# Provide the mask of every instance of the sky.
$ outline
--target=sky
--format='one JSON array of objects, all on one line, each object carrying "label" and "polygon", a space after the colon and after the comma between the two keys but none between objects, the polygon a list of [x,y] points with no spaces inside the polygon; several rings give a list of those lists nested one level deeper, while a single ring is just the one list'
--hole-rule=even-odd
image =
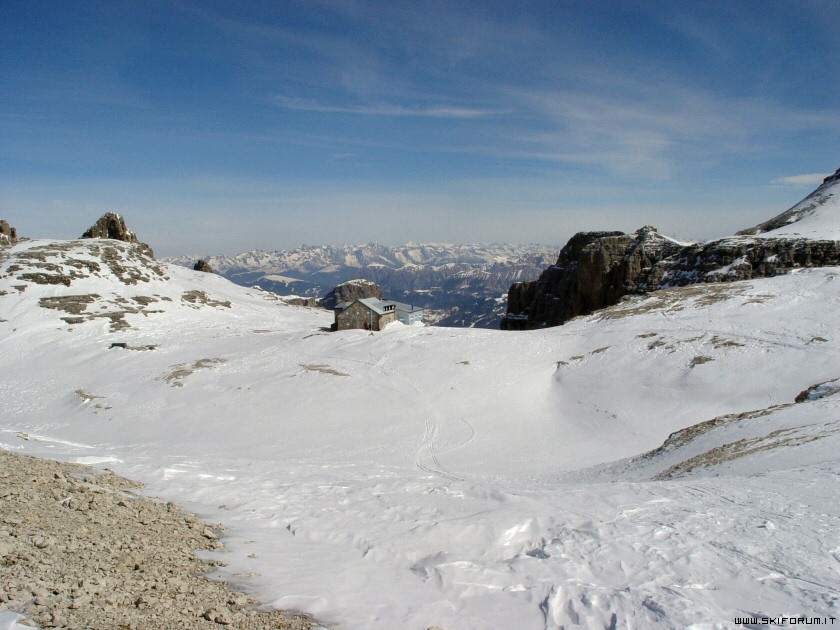
[{"label": "sky", "polygon": [[561,245],[578,230],[634,230],[648,223],[679,239],[706,239],[726,235],[780,213],[805,196],[840,165],[840,2],[829,0],[663,2],[651,1],[339,1],[225,2],[177,0],[47,2],[0,0],[0,215],[27,237],[75,238],[105,212],[116,211],[160,255],[235,253],[251,249],[289,249],[304,244],[440,242],[511,242]]}]

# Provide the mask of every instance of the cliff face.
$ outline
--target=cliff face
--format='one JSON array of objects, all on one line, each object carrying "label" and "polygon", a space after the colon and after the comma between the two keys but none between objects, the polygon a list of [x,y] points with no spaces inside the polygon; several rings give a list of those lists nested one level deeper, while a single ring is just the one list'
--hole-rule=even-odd
[{"label": "cliff face", "polygon": [[518,330],[560,325],[570,319],[616,303],[625,295],[641,294],[658,289],[701,282],[726,282],[773,276],[795,268],[840,265],[840,241],[797,238],[766,239],[743,237],[733,237],[707,243],[683,245],[663,238],[649,228],[643,228],[634,234],[578,233],[563,249],[556,265],[546,269],[537,281],[515,283],[508,292],[508,313],[502,321],[501,329]]},{"label": "cliff face", "polygon": [[537,281],[516,283],[509,289],[507,314],[501,324],[502,329],[529,329],[559,325],[575,316],[587,314],[618,302],[623,296],[700,282],[726,282],[773,276],[795,268],[840,265],[840,170],[826,178],[822,185],[797,205],[768,221],[724,239],[698,244],[681,243],[661,236],[649,225],[631,234],[616,232],[584,232],[576,234],[561,251],[557,263],[544,271]]},{"label": "cliff face", "polygon": [[354,279],[337,286],[321,299],[321,304],[324,308],[331,309],[341,302],[352,301],[358,299],[370,298],[370,297],[382,299],[382,289],[375,283],[367,280],[359,279]]},{"label": "cliff face", "polygon": [[659,235],[654,227],[646,226],[631,234],[616,232],[582,232],[575,235],[560,252],[557,263],[544,271],[537,281],[516,283],[510,289],[508,295],[508,312],[502,323],[502,329],[526,329],[558,325],[577,315],[588,313],[615,303],[627,293],[641,293],[658,287],[660,271],[655,264],[682,249],[682,244]]},{"label": "cliff face", "polygon": [[681,286],[698,282],[726,282],[773,276],[795,268],[831,266],[840,264],[840,240],[815,240],[799,238],[756,239],[733,237],[704,244],[695,244],[684,247],[675,255],[657,263],[655,271],[658,281],[654,288]]}]

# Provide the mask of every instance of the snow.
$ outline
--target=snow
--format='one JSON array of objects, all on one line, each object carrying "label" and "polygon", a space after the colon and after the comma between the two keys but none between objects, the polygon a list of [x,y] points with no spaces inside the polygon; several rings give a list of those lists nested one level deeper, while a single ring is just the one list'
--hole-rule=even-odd
[{"label": "snow", "polygon": [[802,237],[814,239],[833,240],[840,240],[840,176],[835,175],[818,188],[801,202],[791,208],[780,216],[786,216],[787,224],[756,236],[762,238],[787,237]]},{"label": "snow", "polygon": [[279,283],[291,284],[302,281],[300,279],[288,277],[280,275],[272,274],[268,274],[262,277],[263,279]]},{"label": "snow", "polygon": [[[277,606],[307,611],[328,627],[344,629],[415,629],[670,628],[734,628],[735,616],[772,615],[840,616],[840,464],[840,395],[834,395],[840,372],[840,270],[814,268],[764,280],[687,287],[652,294],[555,328],[526,332],[391,326],[374,335],[365,331],[326,332],[332,313],[288,306],[219,277],[169,265],[164,278],[126,286],[104,273],[74,280],[71,287],[31,284],[21,293],[13,276],[0,281],[0,447],[63,459],[99,463],[147,484],[148,491],[229,526],[219,576]],[[59,311],[39,307],[40,297],[62,295],[163,296],[152,312],[126,315],[132,328],[111,333],[106,318],[68,325]],[[209,303],[198,308],[181,297],[197,289],[207,293]],[[11,266],[29,243],[12,248],[1,269]],[[115,340],[136,348],[155,344],[152,352],[109,347]],[[669,435],[714,419],[691,434]],[[73,258],[93,257],[78,243]],[[794,405],[797,395],[815,385],[811,395]]]}]

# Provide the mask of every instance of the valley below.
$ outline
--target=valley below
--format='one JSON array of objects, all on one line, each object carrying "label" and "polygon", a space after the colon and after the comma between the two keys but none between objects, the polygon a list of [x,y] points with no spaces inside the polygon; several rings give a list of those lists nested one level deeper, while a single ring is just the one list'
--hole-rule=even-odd
[{"label": "valley below", "polygon": [[323,297],[335,286],[354,279],[370,280],[380,286],[386,298],[424,308],[426,312],[424,320],[427,324],[454,327],[498,328],[506,310],[508,289],[513,283],[535,277],[556,259],[557,248],[539,245],[490,244],[485,245],[411,244],[400,246],[388,246],[372,243],[358,246],[305,246],[289,251],[251,251],[232,256],[183,256],[167,260],[191,268],[198,259],[206,260],[213,270],[235,283],[247,287],[258,287],[281,296],[293,296],[315,301]]}]

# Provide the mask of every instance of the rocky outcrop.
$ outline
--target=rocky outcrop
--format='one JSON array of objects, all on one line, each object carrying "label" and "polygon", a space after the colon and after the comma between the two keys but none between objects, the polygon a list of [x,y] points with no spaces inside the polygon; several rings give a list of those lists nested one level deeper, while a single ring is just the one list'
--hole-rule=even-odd
[{"label": "rocky outcrop", "polygon": [[614,304],[627,294],[640,294],[659,289],[697,283],[726,282],[773,276],[791,269],[840,265],[840,204],[840,168],[799,203],[770,220],[726,238],[704,243],[681,243],[658,234],[655,228],[647,226],[631,234],[616,232],[584,232],[576,234],[561,251],[557,263],[544,271],[536,281],[515,283],[508,294],[508,311],[500,326],[504,329],[528,329],[559,325],[571,318]]},{"label": "rocky outcrop", "polygon": [[802,238],[775,238],[771,239],[742,237],[731,237],[707,243],[686,245],[674,255],[657,263],[650,277],[656,281],[649,288],[663,288],[673,286],[682,286],[698,282],[727,282],[774,276],[791,269],[840,265],[840,241],[830,240],[814,240]]},{"label": "rocky outcrop", "polygon": [[0,220],[0,245],[10,245],[16,243],[18,239],[16,228],[10,226],[6,220]]},{"label": "rocky outcrop", "polygon": [[339,303],[358,299],[371,298],[371,297],[381,299],[383,297],[381,288],[375,283],[369,280],[355,279],[338,285],[334,288],[325,296],[320,300],[320,305],[328,309],[332,309]]},{"label": "rocky outcrop", "polygon": [[213,273],[213,270],[210,264],[204,259],[200,259],[196,261],[193,267],[193,270],[196,271],[208,273]]},{"label": "rocky outcrop", "polygon": [[703,282],[726,282],[773,276],[795,268],[840,265],[840,241],[797,238],[755,238],[737,236],[700,244],[682,244],[658,235],[653,227],[645,227],[631,235],[618,232],[587,232],[576,234],[562,250],[557,264],[545,270],[537,281],[515,283],[509,290],[507,315],[502,321],[502,329],[517,330],[559,325],[578,315],[583,315],[616,303],[625,295],[646,293],[657,289]]},{"label": "rocky outcrop", "polygon": [[82,234],[81,238],[101,238],[118,240],[131,243],[135,243],[139,242],[136,235],[127,226],[124,219],[121,215],[109,212],[101,217],[86,231]]},{"label": "rocky outcrop", "polygon": [[537,281],[517,283],[511,286],[508,295],[508,312],[501,325],[502,329],[525,329],[558,325],[577,315],[588,313],[614,303],[627,293],[642,293],[658,287],[662,272],[656,264],[679,251],[683,244],[659,235],[654,227],[646,226],[631,234],[616,232],[582,232],[575,235],[560,252],[557,263],[543,272]]},{"label": "rocky outcrop", "polygon": [[93,238],[111,239],[136,244],[146,250],[149,255],[153,256],[152,249],[146,244],[139,241],[135,233],[128,228],[124,218],[117,213],[109,212],[101,217],[87,230],[81,236],[82,239]]},{"label": "rocky outcrop", "polygon": [[280,299],[284,302],[294,306],[313,307],[320,307],[321,300],[317,298],[294,296],[282,296]]}]

